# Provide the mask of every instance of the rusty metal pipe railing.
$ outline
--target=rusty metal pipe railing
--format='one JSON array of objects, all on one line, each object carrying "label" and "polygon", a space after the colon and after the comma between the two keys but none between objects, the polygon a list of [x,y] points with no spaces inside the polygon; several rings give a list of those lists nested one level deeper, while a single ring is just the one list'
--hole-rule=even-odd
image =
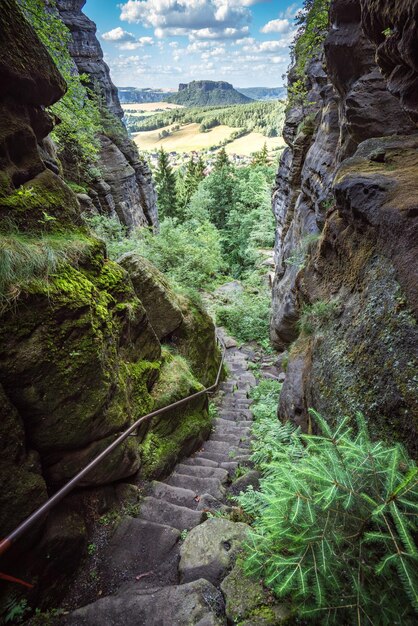
[{"label": "rusty metal pipe railing", "polygon": [[117,439],[104,450],[49,499],[44,502],[43,505],[36,510],[10,533],[7,537],[0,541],[0,556],[6,552],[17,540],[69,493],[73,490],[75,486],[105,458],[133,433],[142,423],[171,409],[176,408],[190,401],[213,391],[217,388],[220,379],[225,357],[226,348],[219,336],[217,334],[216,339],[218,344],[222,349],[220,362],[215,382],[213,385],[191,395],[141,417],[118,437]]}]

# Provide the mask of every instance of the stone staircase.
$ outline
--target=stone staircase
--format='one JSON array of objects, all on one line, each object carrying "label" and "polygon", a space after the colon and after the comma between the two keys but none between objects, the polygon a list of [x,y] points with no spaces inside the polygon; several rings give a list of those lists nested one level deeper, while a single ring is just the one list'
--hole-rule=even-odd
[{"label": "stone staircase", "polygon": [[[179,584],[179,563],[182,541],[191,529],[196,527],[217,511],[229,510],[231,503],[226,497],[238,465],[249,465],[250,451],[251,400],[247,396],[250,389],[256,385],[256,379],[248,370],[249,353],[239,349],[232,340],[227,340],[226,363],[230,373],[226,382],[222,383],[217,393],[218,414],[210,437],[201,449],[189,458],[181,461],[166,480],[151,482],[141,503],[139,517],[127,517],[123,519],[107,547],[102,566],[102,577],[111,582],[106,590],[106,596],[67,615],[59,623],[68,626],[219,626],[227,624],[224,599],[219,588],[203,578]],[[234,523],[226,521],[232,528]]]}]

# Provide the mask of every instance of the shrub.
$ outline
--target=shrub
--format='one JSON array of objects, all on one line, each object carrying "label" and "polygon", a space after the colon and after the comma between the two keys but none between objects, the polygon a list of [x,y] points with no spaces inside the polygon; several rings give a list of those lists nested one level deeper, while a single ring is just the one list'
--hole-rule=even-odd
[{"label": "shrub", "polygon": [[306,335],[311,335],[322,325],[326,322],[332,319],[336,312],[337,304],[335,301],[318,301],[310,305],[305,304],[302,309],[302,313],[299,322],[298,321],[299,330]]},{"label": "shrub", "polygon": [[216,320],[218,325],[224,326],[234,337],[243,342],[254,341],[268,343],[270,310],[270,299],[267,293],[256,294],[244,292],[234,297],[230,303],[216,308]]},{"label": "shrub", "polygon": [[161,222],[159,235],[153,235],[148,229],[142,228],[130,233],[116,219],[103,216],[85,217],[93,233],[107,243],[108,256],[116,261],[125,252],[136,252],[147,258],[161,271],[167,274],[170,279],[186,289],[198,289],[210,287],[211,283],[219,276],[223,266],[218,231],[209,221],[197,222],[193,220],[180,224],[176,219],[168,218]]},{"label": "shrub", "polygon": [[[240,504],[255,520],[247,548],[246,568],[249,573],[262,578],[278,597],[292,599],[298,614],[326,624],[354,624],[411,625],[415,623],[414,612],[418,609],[417,580],[416,514],[418,509],[417,466],[407,456],[402,446],[370,441],[364,417],[357,415],[357,430],[350,427],[348,418],[342,419],[338,427],[332,430],[325,419],[311,410],[322,433],[317,436],[302,435],[291,425],[283,426],[273,418],[265,421],[253,455],[263,471],[260,493],[250,490],[239,498]],[[263,447],[267,453],[262,461]]]},{"label": "shrub", "polygon": [[71,235],[67,233],[65,237],[61,234],[46,234],[40,237],[33,236],[16,231],[14,232],[0,234],[0,310],[18,298],[20,292],[34,280],[47,280],[49,276],[55,272],[60,264],[67,263],[76,263],[85,252],[88,244],[76,234]]}]

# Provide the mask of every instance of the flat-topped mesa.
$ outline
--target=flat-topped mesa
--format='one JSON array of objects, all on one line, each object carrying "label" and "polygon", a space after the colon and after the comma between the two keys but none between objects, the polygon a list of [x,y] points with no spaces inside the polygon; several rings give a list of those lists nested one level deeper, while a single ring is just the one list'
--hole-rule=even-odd
[{"label": "flat-topped mesa", "polygon": [[190,89],[197,89],[205,91],[212,91],[216,89],[228,90],[232,91],[234,89],[233,85],[225,81],[219,81],[201,80],[199,81],[194,81],[185,84],[181,83],[179,85],[179,91]]},{"label": "flat-topped mesa", "polygon": [[185,84],[180,82],[178,92],[166,97],[165,100],[169,102],[185,106],[210,106],[234,104],[246,104],[252,102],[252,99],[237,91],[230,83],[223,81],[217,81],[201,80],[192,82]]},{"label": "flat-topped mesa", "polygon": [[[130,229],[140,226],[150,226],[158,230],[157,198],[150,170],[146,162],[141,159],[136,146],[129,138],[126,129],[119,121],[124,115],[119,99],[117,89],[111,80],[109,68],[103,59],[103,52],[96,35],[96,24],[82,12],[86,0],[57,0],[57,7],[60,17],[73,36],[69,46],[69,51],[80,74],[85,74],[89,77],[91,88],[95,91],[99,90],[107,110],[102,112],[104,119],[104,134],[100,137],[101,145],[101,163],[102,177],[94,182],[90,201],[82,196],[81,200],[87,200],[86,210],[91,210],[91,202],[99,212],[118,217],[120,221]],[[112,116],[116,117],[117,124],[112,123]]]}]

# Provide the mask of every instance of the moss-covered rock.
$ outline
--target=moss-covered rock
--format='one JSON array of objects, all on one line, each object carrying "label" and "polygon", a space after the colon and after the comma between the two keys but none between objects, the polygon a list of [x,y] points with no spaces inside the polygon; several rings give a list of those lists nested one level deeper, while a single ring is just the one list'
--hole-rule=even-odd
[{"label": "moss-covered rock", "polygon": [[249,579],[243,569],[241,561],[239,559],[230,573],[225,577],[220,586],[225,598],[226,604],[226,613],[227,617],[231,622],[240,626],[276,626],[287,622],[290,614],[289,608],[283,604],[278,604],[272,596],[263,586],[259,581]]},{"label": "moss-covered rock", "polygon": [[76,449],[121,430],[153,405],[147,395],[158,373],[158,366],[140,365],[144,360],[156,364],[160,355],[160,345],[146,318],[145,311],[135,295],[124,270],[115,264],[97,258],[97,246],[93,243],[95,266],[90,257],[86,268],[65,266],[47,281],[34,281],[26,294],[22,294],[15,309],[4,313],[0,333],[0,377],[7,392],[20,411],[31,439],[38,450],[46,452]]},{"label": "moss-covered rock", "polygon": [[27,450],[25,444],[25,435],[22,422],[15,408],[10,402],[0,384],[0,536],[4,537],[19,523],[47,499],[46,485],[42,475],[39,457],[36,452]]},{"label": "moss-covered rock", "polygon": [[215,328],[211,318],[201,305],[190,299],[183,296],[179,298],[184,320],[180,327],[174,332],[170,340],[175,346],[179,353],[187,359],[196,378],[205,386],[211,386],[215,381],[221,357],[220,351],[216,341]]},{"label": "moss-covered rock", "polygon": [[141,301],[146,310],[148,318],[158,338],[161,339],[172,333],[181,323],[183,319],[177,296],[163,276],[148,260],[135,253],[128,253],[119,258],[119,263],[126,269],[131,279],[136,294]]},{"label": "moss-covered rock", "polygon": [[[142,474],[147,477],[157,478],[168,474],[178,460],[199,448],[210,432],[212,423],[207,410],[207,395],[203,395],[175,409],[170,410],[156,417],[152,421],[140,446],[142,462]],[[152,391],[155,409],[162,408],[197,392],[203,389],[202,385],[196,380],[186,360],[182,356],[172,354],[166,349],[164,355],[164,360],[159,379]]]}]

